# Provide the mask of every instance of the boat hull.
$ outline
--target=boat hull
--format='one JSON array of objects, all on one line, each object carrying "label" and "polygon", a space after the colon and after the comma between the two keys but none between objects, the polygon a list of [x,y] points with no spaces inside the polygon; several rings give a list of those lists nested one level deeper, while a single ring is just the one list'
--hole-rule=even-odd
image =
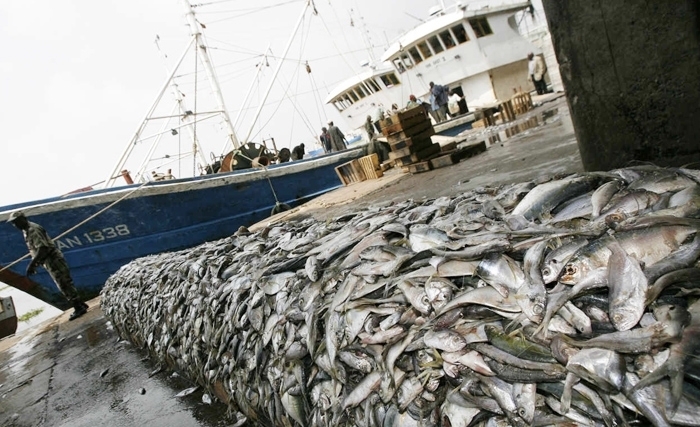
[{"label": "boat hull", "polygon": [[0,299],[0,339],[11,335],[15,333],[18,325],[18,321],[12,297],[4,297]]},{"label": "boat hull", "polygon": [[[115,189],[99,190],[52,199],[0,208],[0,220],[4,221],[13,210],[22,209],[31,221],[41,224],[51,236],[58,236],[89,218],[85,223],[56,240],[70,267],[72,276],[80,297],[86,301],[98,295],[106,279],[123,265],[138,257],[188,248],[206,242],[230,236],[241,226],[250,225],[269,217],[276,200],[293,207],[340,186],[335,167],[361,155],[360,148],[290,163],[272,166],[265,170],[249,170],[184,179],[136,184]],[[42,269],[28,280],[23,275],[29,262],[28,258],[17,263],[0,275],[1,280],[38,298],[60,309],[68,309],[70,305],[61,294],[46,271]],[[0,264],[6,266],[26,254],[27,249],[20,232],[9,224],[2,224],[0,238],[5,244],[0,250]]]}]

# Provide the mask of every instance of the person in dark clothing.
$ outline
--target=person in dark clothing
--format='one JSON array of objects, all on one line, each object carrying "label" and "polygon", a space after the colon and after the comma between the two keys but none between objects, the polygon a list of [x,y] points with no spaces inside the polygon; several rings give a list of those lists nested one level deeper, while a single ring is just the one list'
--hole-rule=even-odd
[{"label": "person in dark clothing", "polygon": [[322,132],[320,136],[319,135],[319,139],[326,153],[330,153],[331,151],[331,144],[330,135],[326,127],[322,127]]},{"label": "person in dark clothing", "polygon": [[434,82],[429,82],[430,89],[430,93],[434,96],[435,102],[437,105],[437,121],[440,122],[447,120],[448,102],[448,89],[442,85],[434,84]]},{"label": "person in dark clothing", "polygon": [[378,140],[375,131],[371,115],[368,115],[365,124],[365,131],[367,132],[368,140],[367,150],[367,154],[371,154],[376,153],[378,157],[379,162],[382,163],[390,158],[388,154],[390,150],[388,144],[384,142]]},{"label": "person in dark clothing", "polygon": [[337,126],[334,125],[333,120],[328,122],[329,127],[328,131],[330,136],[331,146],[331,150],[335,152],[341,151],[347,149],[347,143],[344,135]]},{"label": "person in dark clothing", "polygon": [[26,275],[30,276],[36,273],[36,269],[40,265],[44,267],[50,275],[65,298],[72,303],[75,310],[68,320],[73,320],[85,314],[89,307],[79,297],[73,282],[68,265],[61,252],[56,246],[43,227],[28,220],[22,211],[16,211],[11,214],[8,221],[23,232],[24,238],[32,258],[26,270]]},{"label": "person in dark clothing", "polygon": [[303,158],[305,154],[305,147],[303,143],[299,145],[294,147],[291,154],[291,159],[294,160],[298,160],[303,159]]}]

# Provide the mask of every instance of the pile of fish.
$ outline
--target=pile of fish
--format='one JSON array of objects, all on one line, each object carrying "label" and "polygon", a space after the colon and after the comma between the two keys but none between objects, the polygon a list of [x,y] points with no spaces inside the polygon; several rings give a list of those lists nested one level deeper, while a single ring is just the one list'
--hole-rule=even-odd
[{"label": "pile of fish", "polygon": [[187,250],[141,258],[124,266],[108,280],[102,294],[102,308],[121,336],[143,346],[164,366],[184,374],[227,405],[236,425],[319,426],[619,425],[700,425],[700,315],[698,258],[700,254],[700,170],[639,166],[605,172],[556,176],[490,188],[478,188],[455,196],[374,206],[324,222],[311,219],[275,224],[255,233],[243,228],[228,238]]}]

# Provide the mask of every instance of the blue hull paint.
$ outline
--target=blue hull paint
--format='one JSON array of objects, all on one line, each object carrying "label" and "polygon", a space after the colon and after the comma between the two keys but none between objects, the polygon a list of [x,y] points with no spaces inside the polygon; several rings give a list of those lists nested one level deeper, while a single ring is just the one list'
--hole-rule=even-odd
[{"label": "blue hull paint", "polygon": [[462,124],[437,132],[438,135],[449,137],[454,137],[467,130],[472,129],[472,122]]},{"label": "blue hull paint", "polygon": [[[152,254],[189,248],[205,242],[231,236],[241,225],[250,225],[269,217],[276,200],[270,187],[271,183],[279,201],[294,207],[341,185],[334,167],[359,156],[361,152],[356,149],[294,162],[270,166],[266,172],[252,170],[150,183],[142,187],[138,184],[112,189],[98,190],[0,208],[0,241],[4,242],[0,250],[0,266],[8,265],[28,252],[19,230],[4,222],[13,210],[22,209],[32,221],[43,225],[52,237],[56,237],[130,192],[134,193],[57,241],[70,267],[75,284],[82,298],[87,299],[97,296],[107,278],[125,264],[136,258]],[[39,285],[33,288],[3,275],[0,279],[60,309],[67,309],[69,306],[47,273],[40,268],[39,273],[30,278]],[[25,259],[12,267],[11,272],[24,275],[29,260]]]}]

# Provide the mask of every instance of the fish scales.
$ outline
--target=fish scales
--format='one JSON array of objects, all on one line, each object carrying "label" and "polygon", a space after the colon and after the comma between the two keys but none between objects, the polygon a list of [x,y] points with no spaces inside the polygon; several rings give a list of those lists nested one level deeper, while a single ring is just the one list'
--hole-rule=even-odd
[{"label": "fish scales", "polygon": [[[455,196],[362,207],[332,221],[308,219],[276,223],[259,232],[246,231],[190,249],[140,258],[124,266],[106,282],[101,299],[102,309],[121,337],[147,349],[158,368],[175,371],[192,382],[199,400],[229,406],[230,425],[281,426],[470,425],[524,425],[571,422],[587,425],[688,422],[700,409],[691,381],[699,377],[695,357],[700,311],[696,293],[700,250],[697,171],[640,166],[603,173],[578,174],[543,182],[481,187]],[[634,312],[626,326],[619,327],[630,309]]]}]

